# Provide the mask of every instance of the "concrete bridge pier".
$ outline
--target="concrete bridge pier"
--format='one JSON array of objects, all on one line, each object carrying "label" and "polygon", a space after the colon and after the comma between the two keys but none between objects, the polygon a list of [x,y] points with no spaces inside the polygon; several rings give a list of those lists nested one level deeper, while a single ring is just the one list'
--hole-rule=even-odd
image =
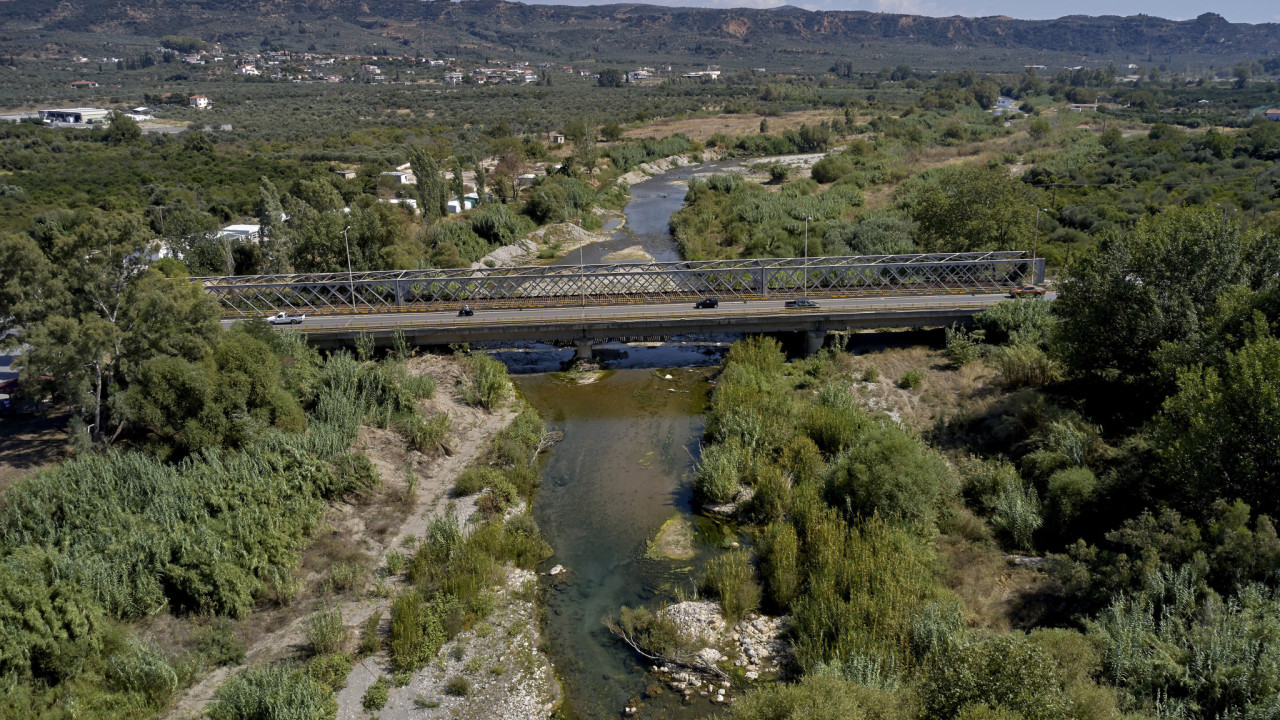
[{"label": "concrete bridge pier", "polygon": [[826,330],[811,330],[805,332],[805,352],[806,356],[812,355],[820,351],[824,345],[827,334]]},{"label": "concrete bridge pier", "polygon": [[575,340],[575,360],[587,362],[591,361],[593,357],[592,346],[593,348],[593,341],[589,339]]}]

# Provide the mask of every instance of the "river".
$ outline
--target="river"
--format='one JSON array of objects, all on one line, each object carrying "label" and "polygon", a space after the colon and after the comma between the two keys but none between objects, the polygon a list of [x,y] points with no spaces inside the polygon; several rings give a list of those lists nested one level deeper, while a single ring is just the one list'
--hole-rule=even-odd
[{"label": "river", "polygon": [[[709,714],[714,707],[704,701],[685,706],[651,674],[630,650],[612,637],[601,621],[624,605],[637,606],[693,594],[701,563],[712,546],[721,542],[720,529],[691,513],[691,475],[699,450],[712,363],[717,361],[723,345],[714,352],[690,352],[684,345],[663,349],[630,346],[605,366],[628,368],[604,372],[596,382],[579,385],[569,375],[542,373],[514,376],[522,394],[564,438],[547,454],[532,512],[556,553],[542,570],[558,564],[569,569],[563,576],[543,576],[547,590],[544,629],[549,651],[564,684],[566,716],[586,719],[618,717],[622,709],[643,697],[641,717],[684,720]],[[632,185],[624,228],[611,231],[609,239],[588,245],[553,262],[560,264],[599,263],[608,255],[637,247],[660,262],[681,259],[668,227],[671,214],[682,206],[690,178],[741,167],[734,161],[684,166]],[[648,551],[650,541],[672,517],[696,527],[695,557],[682,560],[667,559]],[[662,688],[656,697],[644,698],[647,689]],[[654,368],[656,364],[680,365],[671,369]]]},{"label": "river", "polygon": [[[553,565],[563,565],[568,571],[555,577],[543,576],[547,589],[544,628],[550,654],[564,684],[567,716],[584,720],[613,717],[659,682],[630,650],[612,637],[601,621],[624,604],[634,607],[693,593],[702,561],[713,545],[723,542],[715,526],[691,513],[690,474],[698,454],[711,367],[606,371],[597,382],[580,385],[560,373],[515,376],[522,394],[565,438],[548,453],[532,511],[556,554],[542,569],[544,573]],[[671,560],[647,551],[654,536],[673,516],[696,527],[695,558]],[[701,716],[713,711],[706,701],[684,707],[668,689],[644,701],[641,717],[683,719]]]},{"label": "river", "polygon": [[683,166],[654,176],[630,186],[631,200],[625,208],[626,222],[622,228],[611,231],[609,239],[586,245],[550,262],[559,265],[594,264],[606,262],[605,257],[615,253],[637,247],[658,262],[680,261],[679,251],[669,231],[669,222],[672,214],[682,207],[690,179],[728,171],[742,171],[742,165],[736,161],[717,161]]}]

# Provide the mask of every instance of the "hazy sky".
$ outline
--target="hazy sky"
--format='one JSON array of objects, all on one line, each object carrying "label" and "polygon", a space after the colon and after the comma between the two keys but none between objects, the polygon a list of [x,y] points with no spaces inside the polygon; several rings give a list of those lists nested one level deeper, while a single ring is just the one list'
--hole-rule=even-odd
[{"label": "hazy sky", "polygon": [[[1070,14],[1101,15],[1129,15],[1146,14],[1178,20],[1191,19],[1205,12],[1216,12],[1232,22],[1263,23],[1280,21],[1280,1],[1274,0],[1118,0],[1076,0],[1067,3],[1031,2],[1024,0],[788,0],[657,0],[626,0],[662,5],[716,7],[747,7],[764,8],[790,4],[812,10],[859,10],[939,16],[961,15],[975,17],[980,16],[1005,15],[1022,19],[1048,19]],[[621,0],[525,0],[531,2],[573,5],[597,5]]]}]

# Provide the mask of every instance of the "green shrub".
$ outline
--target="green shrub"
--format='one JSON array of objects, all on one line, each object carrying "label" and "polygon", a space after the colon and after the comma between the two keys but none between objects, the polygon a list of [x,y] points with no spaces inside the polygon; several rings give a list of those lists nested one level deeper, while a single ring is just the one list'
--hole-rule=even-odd
[{"label": "green shrub", "polygon": [[999,303],[975,315],[974,320],[977,327],[983,331],[987,340],[996,343],[1014,342],[1038,345],[1046,342],[1053,330],[1056,320],[1051,312],[1052,302],[1039,298],[1028,298],[1013,302]]},{"label": "green shrub", "polygon": [[1053,659],[1019,632],[999,635],[946,652],[939,661],[931,665],[924,692],[925,705],[931,717],[954,717],[967,706],[983,704],[1011,711],[1028,720],[1057,720],[1070,716],[1070,705],[1064,691],[1061,673]]},{"label": "green shrub", "polygon": [[761,594],[748,553],[739,550],[724,553],[712,559],[709,563],[703,581],[703,589],[711,596],[719,599],[726,621],[733,624],[758,609]]},{"label": "green shrub", "polygon": [[108,660],[105,675],[111,686],[118,689],[143,695],[152,707],[162,707],[178,689],[179,681],[177,673],[157,649],[131,639],[126,646]]},{"label": "green shrub", "polygon": [[909,662],[913,622],[920,609],[944,592],[938,583],[932,540],[876,516],[850,527],[838,512],[808,492],[799,492],[793,500],[793,516],[802,549],[803,594],[792,603],[795,657],[801,669],[844,659],[855,653],[892,659],[901,665]]},{"label": "green shrub", "polygon": [[840,155],[828,155],[814,164],[811,170],[811,178],[820,183],[831,183],[854,171],[853,164]]},{"label": "green shrub", "polygon": [[374,654],[382,647],[382,639],[378,631],[382,618],[382,612],[374,612],[368,616],[361,626],[359,642],[356,652],[358,656],[362,657]]},{"label": "green shrub", "polygon": [[229,665],[237,665],[243,662],[245,657],[245,645],[236,634],[234,624],[227,618],[213,618],[208,622],[201,625],[195,633],[195,650],[208,662],[216,666]]},{"label": "green shrub", "polygon": [[342,617],[341,609],[335,605],[329,609],[316,612],[308,620],[306,634],[309,645],[314,655],[323,655],[339,652],[347,639],[348,633]]},{"label": "green shrub", "polygon": [[367,581],[367,573],[363,567],[355,563],[338,562],[330,566],[325,585],[328,591],[338,593],[344,593],[362,589]]},{"label": "green shrub", "polygon": [[662,613],[656,613],[646,608],[637,608],[633,609],[623,605],[617,618],[607,618],[604,623],[609,630],[643,652],[653,656],[672,659],[687,658],[702,647],[700,640],[682,635],[674,621]]},{"label": "green shrub", "polygon": [[442,444],[451,428],[452,423],[451,419],[447,414],[442,412],[434,415],[425,421],[416,414],[407,416],[403,419],[401,428],[411,447],[419,452],[428,455],[435,455],[441,452]]},{"label": "green shrub", "polygon": [[1034,533],[1043,525],[1037,493],[1033,487],[1024,486],[1020,480],[1016,482],[1008,482],[1001,487],[993,502],[992,526],[999,532],[1016,548],[1028,550],[1033,547]]},{"label": "green shrub", "polygon": [[731,501],[741,487],[740,478],[743,466],[748,460],[747,454],[738,438],[731,438],[727,442],[705,446],[694,481],[694,493],[708,503],[725,503]]},{"label": "green shrub", "polygon": [[459,697],[466,697],[470,695],[472,688],[471,682],[465,677],[458,675],[453,675],[446,682],[445,689],[446,693]]},{"label": "green shrub", "polygon": [[997,499],[1007,486],[1012,485],[1018,487],[1022,487],[1022,479],[1014,465],[1006,460],[986,460],[970,456],[960,463],[960,475],[963,495],[970,504],[980,511],[989,513],[994,509]]},{"label": "green shrub", "polygon": [[944,329],[946,346],[945,355],[952,364],[958,367],[971,363],[980,358],[982,345],[977,333],[971,333],[966,328],[954,326]]},{"label": "green shrub", "polygon": [[873,422],[864,410],[856,406],[834,407],[823,405],[810,406],[804,425],[804,432],[825,455],[833,456],[850,447],[872,426]]},{"label": "green shrub", "polygon": [[923,532],[931,532],[936,526],[937,510],[955,491],[954,482],[946,465],[939,456],[920,441],[895,426],[879,424],[870,427],[856,443],[833,462],[826,488],[827,501],[834,507],[846,508],[856,516],[866,518],[875,515],[909,524]]},{"label": "green shrub", "polygon": [[210,720],[312,720],[336,717],[336,706],[330,693],[304,670],[280,664],[248,668],[235,675],[216,691],[216,701],[207,709]]},{"label": "green shrub", "polygon": [[349,452],[334,457],[331,462],[337,484],[331,493],[335,496],[363,498],[381,487],[381,479],[376,469],[366,455],[362,453]]},{"label": "green shrub", "polygon": [[489,517],[503,512],[514,504],[519,498],[518,492],[514,486],[504,478],[493,483],[477,501],[478,508]]},{"label": "green shrub", "polygon": [[768,523],[781,518],[786,514],[790,506],[791,487],[788,478],[778,466],[772,463],[762,463],[755,471],[752,485],[755,491],[750,503],[750,513],[756,522]]},{"label": "green shrub", "polygon": [[1058,364],[1048,356],[1044,350],[1034,344],[1022,343],[1001,347],[992,354],[1004,385],[1011,387],[1040,387],[1051,384],[1060,378],[1060,370]]},{"label": "green shrub", "polygon": [[426,602],[418,590],[409,590],[396,597],[392,604],[388,643],[392,669],[408,671],[417,670],[428,663],[447,639],[441,616],[442,603],[438,602]]},{"label": "green shrub", "polygon": [[863,382],[872,383],[878,382],[880,376],[880,372],[876,366],[870,365],[864,369],[861,377]]},{"label": "green shrub", "polygon": [[791,684],[777,683],[758,688],[738,699],[727,712],[725,720],[789,720],[802,718],[809,720],[913,720],[919,716],[908,696],[828,675],[805,676],[801,682]]},{"label": "green shrub", "polygon": [[376,681],[366,689],[362,699],[362,707],[367,711],[381,710],[385,706],[388,699],[389,689],[391,684],[390,679],[384,675],[378,677]]},{"label": "green shrub", "polygon": [[764,585],[766,598],[776,610],[785,613],[798,595],[800,589],[799,546],[795,528],[787,522],[774,522],[767,525],[759,539],[757,549],[760,560],[760,572]]},{"label": "green shrub", "polygon": [[920,370],[916,369],[912,369],[907,371],[902,375],[897,384],[899,388],[906,389],[918,389],[923,385],[924,379],[924,373]]},{"label": "green shrub", "polygon": [[503,404],[510,395],[511,387],[505,365],[483,353],[476,353],[468,356],[467,362],[470,378],[468,383],[464,386],[462,394],[466,404],[492,411]]},{"label": "green shrub", "polygon": [[454,491],[455,496],[466,496],[476,494],[504,479],[502,472],[495,468],[482,466],[472,466],[467,468],[455,478]]},{"label": "green shrub", "polygon": [[405,557],[403,553],[395,550],[391,550],[386,553],[385,558],[387,573],[392,576],[400,574],[404,570],[405,564]]},{"label": "green shrub", "polygon": [[348,655],[339,652],[315,656],[306,663],[306,672],[329,693],[335,693],[345,687],[353,665],[352,658]]},{"label": "green shrub", "polygon": [[1075,520],[1083,508],[1091,502],[1097,492],[1098,482],[1093,472],[1087,468],[1076,467],[1057,471],[1049,477],[1046,497],[1049,514],[1059,526],[1064,526]]}]

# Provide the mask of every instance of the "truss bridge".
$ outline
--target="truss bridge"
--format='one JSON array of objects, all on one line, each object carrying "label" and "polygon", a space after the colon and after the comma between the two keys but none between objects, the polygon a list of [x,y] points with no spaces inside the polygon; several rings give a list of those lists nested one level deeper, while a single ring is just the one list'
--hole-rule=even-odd
[{"label": "truss bridge", "polygon": [[419,270],[192,278],[221,304],[226,317],[259,317],[281,311],[319,315],[414,313],[457,309],[465,304],[477,310],[503,310],[620,305],[665,305],[716,296],[721,302],[779,300],[798,297],[860,298],[1000,293],[1025,282],[1043,282],[1045,261],[1020,250],[968,253],[597,264],[591,265]]}]

